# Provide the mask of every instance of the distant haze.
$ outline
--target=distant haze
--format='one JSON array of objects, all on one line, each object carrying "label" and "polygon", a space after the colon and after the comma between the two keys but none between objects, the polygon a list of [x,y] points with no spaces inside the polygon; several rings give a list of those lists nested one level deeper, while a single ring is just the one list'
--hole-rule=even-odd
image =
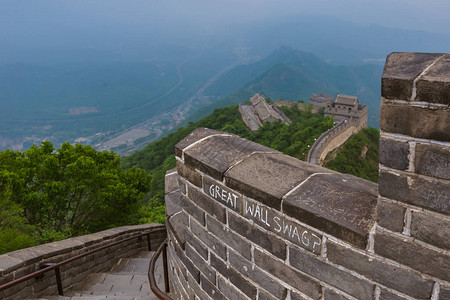
[{"label": "distant haze", "polygon": [[135,0],[131,1],[105,0],[90,1],[86,0],[56,1],[40,0],[3,0],[0,5],[0,39],[2,43],[0,50],[0,63],[38,60],[54,52],[63,52],[69,49],[76,50],[81,56],[85,51],[104,58],[107,49],[107,57],[117,59],[125,53],[127,57],[139,56],[141,47],[162,43],[177,43],[188,45],[205,35],[217,35],[226,31],[230,28],[245,28],[257,24],[282,22],[286,19],[301,19],[307,16],[328,16],[366,26],[374,24],[380,26],[446,34],[449,40],[450,28],[450,1],[396,0],[379,0],[375,1],[357,0],[333,1],[317,0],[313,1],[295,0],[196,0],[192,1],[172,0]]}]

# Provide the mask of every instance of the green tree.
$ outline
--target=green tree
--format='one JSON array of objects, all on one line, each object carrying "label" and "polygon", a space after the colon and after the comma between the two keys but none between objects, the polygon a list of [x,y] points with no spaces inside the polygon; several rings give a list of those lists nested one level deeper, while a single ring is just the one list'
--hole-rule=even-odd
[{"label": "green tree", "polygon": [[13,232],[28,235],[32,245],[37,241],[44,242],[108,228],[138,222],[140,209],[141,201],[150,188],[151,176],[141,169],[133,168],[125,171],[121,168],[119,156],[113,152],[99,152],[89,146],[63,144],[60,149],[55,149],[51,142],[46,141],[23,152],[8,150],[0,153],[0,163],[2,167],[0,171],[0,223],[2,227],[0,234],[0,244],[4,243],[7,236]]}]

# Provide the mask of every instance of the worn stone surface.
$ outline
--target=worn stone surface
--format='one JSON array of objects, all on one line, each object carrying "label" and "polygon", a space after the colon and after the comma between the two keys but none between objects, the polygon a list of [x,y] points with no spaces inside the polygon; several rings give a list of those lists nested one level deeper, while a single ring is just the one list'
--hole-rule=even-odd
[{"label": "worn stone surface", "polygon": [[450,147],[446,147],[439,145],[435,145],[417,143],[416,147],[415,156],[415,173],[443,179],[450,180]]},{"label": "worn stone surface", "polygon": [[202,289],[213,299],[216,300],[227,300],[227,298],[220,292],[216,286],[203,276],[202,275],[200,281]]},{"label": "worn stone surface", "polygon": [[441,248],[449,250],[450,248],[450,217],[444,218],[446,217],[441,218],[413,211],[412,213],[411,226],[411,236],[428,243]]},{"label": "worn stone surface", "polygon": [[450,105],[450,54],[445,54],[447,55],[441,57],[424,75],[420,77],[416,84],[417,89],[417,93],[416,100],[421,101],[435,103],[445,104]]},{"label": "worn stone surface", "polygon": [[283,238],[288,240],[301,247],[317,254],[320,254],[322,241],[322,235],[317,232],[289,219],[283,214],[276,210],[245,197],[243,201],[243,210],[242,215],[246,218],[253,221],[265,229],[270,231]]},{"label": "worn stone surface", "polygon": [[[261,289],[259,289],[258,300],[274,300],[285,299],[285,296],[281,297],[278,298],[273,296],[269,293],[268,293]],[[291,298],[292,300],[292,297]]]},{"label": "worn stone surface", "polygon": [[399,175],[380,170],[378,182],[379,182],[379,194],[384,197],[421,207],[445,214],[450,215],[450,185],[442,181],[433,180],[429,181],[414,175],[411,176]]},{"label": "worn stone surface", "polygon": [[216,202],[210,197],[209,197],[202,192],[197,190],[189,185],[188,190],[188,197],[195,203],[203,209],[208,213],[213,216],[218,220],[222,222],[222,223],[226,223],[226,219],[225,208]]},{"label": "worn stone surface", "polygon": [[227,279],[247,296],[252,299],[256,299],[257,290],[253,283],[244,277],[238,272],[233,268],[227,266],[223,261],[213,254],[212,253],[210,258],[211,262],[211,266],[215,268],[221,275]]},{"label": "worn stone surface", "polygon": [[442,56],[442,54],[430,53],[417,53],[395,52],[387,56],[382,78],[382,97],[389,99],[395,99],[410,100],[412,93],[414,79],[422,73],[425,69]]},{"label": "worn stone surface", "polygon": [[182,211],[182,206],[185,201],[185,200],[181,198],[184,197],[180,192],[181,191],[176,191],[165,195],[166,216],[167,217],[169,217],[181,211]]},{"label": "worn stone surface", "polygon": [[6,274],[15,270],[23,266],[25,264],[24,263],[21,259],[10,257],[9,255],[3,254],[4,255],[0,255],[0,272],[1,270],[2,274]]},{"label": "worn stone surface", "polygon": [[395,141],[390,139],[380,138],[379,153],[379,162],[387,167],[402,170],[407,170],[409,163],[408,157],[409,153],[409,144],[405,142],[401,142]]},{"label": "worn stone surface", "polygon": [[183,212],[179,212],[179,213],[167,218],[167,225],[173,233],[179,244],[180,244],[183,248],[186,240],[186,233],[189,222],[188,216],[184,213]]},{"label": "worn stone surface", "polygon": [[377,224],[390,230],[398,232],[402,232],[404,224],[404,217],[406,210],[406,208],[394,203],[386,202],[388,201],[378,200],[377,211]]},{"label": "worn stone surface", "polygon": [[[245,295],[232,285],[226,280],[223,277],[219,276],[217,282],[218,289],[225,295],[227,299],[237,299],[235,300],[244,299],[248,299]],[[251,298],[252,299],[256,299],[256,294]]]},{"label": "worn stone surface", "polygon": [[205,215],[204,211],[195,206],[196,205],[192,202],[186,197],[180,193],[179,194],[180,207],[184,209],[187,213],[196,219],[200,224],[205,225]]},{"label": "worn stone surface", "polygon": [[323,293],[324,295],[324,300],[344,300],[349,299],[343,296],[344,295],[339,294],[332,290],[328,289],[324,289]]},{"label": "worn stone surface", "polygon": [[184,153],[185,164],[191,168],[197,169],[220,181],[222,180],[224,172],[234,164],[252,153],[257,151],[262,152],[275,152],[275,150],[269,148],[253,142],[234,136],[212,136],[187,150]]},{"label": "worn stone surface", "polygon": [[207,227],[210,232],[215,236],[220,238],[222,242],[226,244],[229,247],[237,251],[242,255],[248,259],[250,259],[251,251],[251,245],[249,240],[244,238],[237,234],[232,231],[223,224],[212,218],[208,216],[207,221]]},{"label": "worn stone surface", "polygon": [[350,175],[338,174],[320,174],[311,178],[298,189],[284,199],[283,204],[283,212],[296,219],[337,237],[361,248],[366,248],[368,235],[375,221],[377,197],[376,184]]},{"label": "worn stone surface", "polygon": [[411,298],[404,296],[406,297],[400,296],[398,295],[393,293],[386,289],[382,288],[380,290],[380,295],[379,299],[382,300],[402,300],[409,299]]},{"label": "worn stone surface", "polygon": [[165,177],[165,194],[172,192],[178,189],[178,184],[177,179],[178,181],[179,175],[176,173],[177,169],[175,168],[172,169],[167,171]]},{"label": "worn stone surface", "polygon": [[267,233],[252,225],[242,217],[232,214],[228,214],[228,220],[230,228],[236,232],[243,236],[247,239],[260,246],[274,255],[279,258],[284,259],[286,258],[286,243],[279,238],[271,234]]},{"label": "worn stone surface", "polygon": [[225,181],[228,186],[247,196],[276,209],[280,209],[281,198],[287,193],[311,175],[317,172],[323,172],[332,173],[332,171],[310,164],[300,161],[294,158],[280,153],[264,154],[257,153],[247,158],[229,170],[225,176]]},{"label": "worn stone surface", "polygon": [[216,277],[216,273],[215,272],[207,263],[194,249],[188,242],[186,245],[185,252],[186,250],[186,255],[206,278],[211,282],[215,282]]},{"label": "worn stone surface", "polygon": [[182,156],[182,151],[187,147],[199,141],[212,135],[224,135],[235,136],[235,135],[219,131],[206,128],[197,128],[182,140],[175,145],[175,155],[181,158]]},{"label": "worn stone surface", "polygon": [[192,234],[189,230],[184,231],[186,235],[186,239],[189,243],[205,261],[208,260],[208,251],[206,247],[201,243],[199,239]]},{"label": "worn stone surface", "polygon": [[211,197],[223,205],[237,212],[241,212],[242,200],[242,195],[239,194],[225,186],[210,178],[205,176],[203,179],[203,189],[204,193]]},{"label": "worn stone surface", "polygon": [[196,186],[201,187],[202,185],[202,178],[201,174],[192,168],[177,160],[177,170],[179,175],[180,175]]},{"label": "worn stone surface", "polygon": [[322,281],[359,299],[371,299],[372,295],[373,295],[374,285],[347,272],[331,265],[301,250],[290,248],[290,254],[289,261],[292,266]]},{"label": "worn stone surface", "polygon": [[229,259],[230,265],[234,268],[239,272],[266,290],[278,299],[283,299],[287,292],[285,287],[265,273],[258,267],[253,265],[251,261],[237,254],[230,250],[229,255]]},{"label": "worn stone surface", "polygon": [[264,253],[257,249],[254,249],[254,261],[257,266],[265,270],[277,278],[289,285],[296,288],[305,294],[315,299],[319,299],[321,292],[321,287],[318,281],[314,280],[307,276],[293,269],[292,267],[288,266],[281,261]]},{"label": "worn stone surface", "polygon": [[444,287],[446,286],[441,286],[440,289],[439,299],[450,299],[450,286]]},{"label": "worn stone surface", "polygon": [[431,297],[434,281],[425,279],[413,272],[397,266],[385,263],[375,258],[367,256],[337,244],[331,241],[327,241],[327,256],[329,260],[339,265],[341,265],[379,283],[408,295],[417,298],[427,298]]},{"label": "worn stone surface", "polygon": [[211,249],[220,257],[223,259],[226,259],[226,246],[216,237],[207,231],[204,227],[200,225],[196,222],[191,219],[190,226],[191,231],[194,235]]},{"label": "worn stone surface", "polygon": [[450,256],[444,253],[432,250],[410,240],[404,239],[382,231],[376,231],[374,249],[377,254],[396,261],[402,264],[424,273],[449,281],[450,279]]},{"label": "worn stone surface", "polygon": [[400,104],[386,103],[386,101],[382,101],[380,112],[380,129],[387,132],[393,133],[397,133],[418,138],[431,139],[442,141],[450,141],[450,115],[448,112],[448,108],[427,108],[411,106]]}]

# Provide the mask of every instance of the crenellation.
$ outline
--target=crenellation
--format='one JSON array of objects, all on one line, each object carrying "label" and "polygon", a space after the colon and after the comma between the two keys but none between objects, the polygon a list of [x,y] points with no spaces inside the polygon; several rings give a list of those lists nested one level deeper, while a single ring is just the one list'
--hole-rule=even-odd
[{"label": "crenellation", "polygon": [[[205,264],[206,269],[198,268],[200,284],[190,288],[201,298],[201,291],[213,298],[246,296],[252,299],[294,298],[305,299],[407,299],[415,298],[444,299],[450,295],[450,236],[450,191],[449,170],[450,128],[447,92],[449,78],[447,54],[393,53],[387,59],[382,79],[380,161],[379,185],[351,176],[342,174],[300,161],[273,150],[228,134],[202,129],[195,131],[177,146],[178,191],[167,193],[166,204],[171,212],[177,205],[189,219],[185,230],[169,225],[170,238],[176,240],[177,235],[185,234],[189,237],[187,250],[170,243],[179,250],[170,254],[182,257],[189,253],[189,263]],[[216,271],[215,281],[211,276]]]}]

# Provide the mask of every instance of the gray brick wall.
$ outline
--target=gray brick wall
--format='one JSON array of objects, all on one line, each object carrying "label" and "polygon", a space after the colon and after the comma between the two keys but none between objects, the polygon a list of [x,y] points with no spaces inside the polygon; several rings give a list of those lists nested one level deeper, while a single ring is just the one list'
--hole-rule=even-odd
[{"label": "gray brick wall", "polygon": [[[155,251],[165,239],[167,234],[164,225],[156,224],[145,224],[141,225],[119,227],[100,232],[20,250],[0,255],[0,285],[4,284],[39,270],[42,263],[56,263],[75,256],[106,245],[135,235],[141,232],[150,231],[151,248]],[[60,270],[63,287],[66,291],[86,278],[88,274],[107,270],[121,258],[133,256],[139,252],[148,250],[147,238],[143,237],[140,241],[136,238],[77,260],[62,266]],[[54,271],[49,271],[40,278],[33,278],[13,287],[0,292],[0,300],[36,298],[42,295],[58,295]]]},{"label": "gray brick wall", "polygon": [[394,53],[388,56],[382,80],[380,163],[379,185],[351,176],[338,173],[288,157],[279,152],[245,140],[234,135],[206,129],[197,129],[176,146],[177,168],[169,172],[166,178],[166,192],[167,220],[170,242],[171,285],[176,299],[431,299],[435,300],[448,298],[450,287],[450,120],[449,116],[450,92],[450,54]]}]

